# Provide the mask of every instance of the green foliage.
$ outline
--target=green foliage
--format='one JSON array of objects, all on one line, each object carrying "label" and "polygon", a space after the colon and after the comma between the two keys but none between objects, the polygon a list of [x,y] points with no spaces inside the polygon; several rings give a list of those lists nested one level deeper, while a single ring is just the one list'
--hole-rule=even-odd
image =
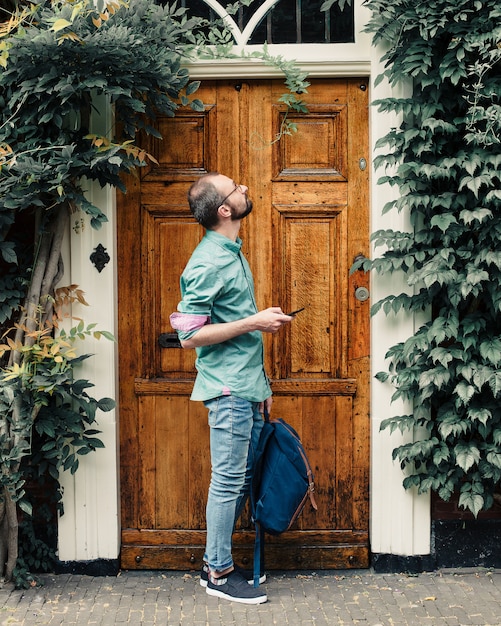
[{"label": "green foliage", "polygon": [[[98,12],[88,0],[77,4],[63,1],[35,3],[21,26],[2,41],[4,69],[0,76],[0,103],[2,111],[0,130],[0,145],[11,147],[0,159],[0,193],[4,201],[0,214],[0,231],[7,229],[13,221],[13,212],[40,206],[49,211],[66,200],[81,208],[90,215],[93,227],[99,227],[106,217],[85,198],[81,177],[124,189],[119,174],[144,163],[137,151],[123,149],[122,143],[142,128],[157,134],[150,125],[158,113],[173,115],[179,104],[176,100],[186,87],[191,94],[188,72],[181,67],[181,60],[193,48],[196,19],[188,20],[183,9],[132,0],[129,4],[115,2]],[[125,139],[114,129],[115,143],[104,149],[88,136],[91,94],[103,94],[109,98],[121,123]],[[13,261],[13,250],[4,246],[1,253]],[[201,106],[195,100],[193,107]]]},{"label": "green foliage", "polygon": [[427,0],[420,2],[369,0],[372,17],[368,30],[374,34],[374,43],[389,43],[384,59],[386,68],[383,76],[392,84],[412,79],[412,96],[404,99],[389,98],[375,103],[380,111],[401,114],[402,123],[378,142],[378,147],[387,151],[376,158],[376,166],[387,170],[378,182],[398,187],[399,196],[384,207],[384,211],[404,211],[410,216],[413,232],[378,231],[373,237],[376,245],[387,249],[378,259],[359,261],[358,267],[382,273],[404,272],[411,292],[388,296],[374,305],[371,312],[430,311],[433,318],[411,337],[389,350],[390,373],[379,373],[378,380],[391,382],[395,388],[393,399],[403,398],[414,403],[414,414],[394,417],[384,421],[381,428],[417,431],[418,426],[427,434],[393,451],[406,473],[405,488],[416,486],[420,492],[432,489],[445,501],[459,490],[459,504],[475,514],[490,507],[501,480],[501,203],[500,185],[501,99],[501,7],[497,0]]},{"label": "green foliage", "polygon": [[42,483],[44,487],[50,490],[46,495],[47,502],[34,513],[39,523],[35,524],[33,517],[25,516],[20,523],[19,530],[20,537],[19,546],[19,554],[13,577],[16,588],[28,588],[38,585],[39,581],[36,573],[53,571],[57,561],[56,552],[55,513],[50,504],[57,494],[48,483]]},{"label": "green foliage", "polygon": [[[7,272],[2,281],[2,290],[0,293],[0,324],[2,324],[9,320],[12,314],[12,311],[18,309],[22,301],[24,294],[22,280],[12,269]],[[12,243],[13,248],[13,241],[8,243]]]},{"label": "green foliage", "polygon": [[[108,332],[95,330],[94,323],[85,327],[82,321],[67,332],[63,330],[54,338],[51,325],[40,327],[33,333],[30,345],[17,346],[12,339],[0,345],[0,353],[21,349],[24,357],[20,365],[16,363],[1,370],[0,409],[8,422],[12,420],[16,434],[14,444],[5,431],[0,433],[0,485],[4,485],[13,498],[26,513],[31,513],[31,506],[24,493],[25,475],[21,464],[29,457],[31,463],[36,465],[41,475],[48,475],[58,482],[60,471],[65,470],[75,473],[79,464],[78,457],[104,446],[96,436],[99,432],[95,427],[97,409],[104,412],[112,410],[116,404],[111,398],[94,399],[86,391],[94,385],[88,381],[74,377],[77,366],[89,356],[76,354],[76,342],[89,336],[113,338]],[[37,450],[32,450],[33,429],[37,435],[44,438],[44,444]]]}]

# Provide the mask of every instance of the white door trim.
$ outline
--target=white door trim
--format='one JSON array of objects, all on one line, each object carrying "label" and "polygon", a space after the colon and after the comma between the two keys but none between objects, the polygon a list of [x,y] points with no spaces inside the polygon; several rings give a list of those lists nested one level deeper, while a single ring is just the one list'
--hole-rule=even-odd
[{"label": "white door trim", "polygon": [[[269,65],[258,59],[226,59],[224,60],[200,60],[187,66],[191,79],[220,80],[227,78],[257,79],[278,78],[285,76],[277,67]],[[323,61],[306,61],[298,62],[299,69],[307,74],[309,78],[365,77],[370,75],[371,64],[369,60],[355,61],[331,60]]]}]

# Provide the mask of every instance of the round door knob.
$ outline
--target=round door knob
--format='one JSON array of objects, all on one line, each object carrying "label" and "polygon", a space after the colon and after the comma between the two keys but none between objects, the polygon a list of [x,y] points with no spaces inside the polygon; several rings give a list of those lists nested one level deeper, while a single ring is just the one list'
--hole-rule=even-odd
[{"label": "round door knob", "polygon": [[369,297],[369,290],[365,287],[358,287],[355,291],[355,295],[356,299],[362,302],[367,300]]}]

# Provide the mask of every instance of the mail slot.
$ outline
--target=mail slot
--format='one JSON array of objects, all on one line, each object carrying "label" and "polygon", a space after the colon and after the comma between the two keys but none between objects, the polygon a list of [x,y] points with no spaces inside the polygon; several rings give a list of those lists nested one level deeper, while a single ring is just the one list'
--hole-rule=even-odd
[{"label": "mail slot", "polygon": [[161,333],[158,338],[158,343],[161,348],[180,348],[182,347],[178,337],[177,333]]}]

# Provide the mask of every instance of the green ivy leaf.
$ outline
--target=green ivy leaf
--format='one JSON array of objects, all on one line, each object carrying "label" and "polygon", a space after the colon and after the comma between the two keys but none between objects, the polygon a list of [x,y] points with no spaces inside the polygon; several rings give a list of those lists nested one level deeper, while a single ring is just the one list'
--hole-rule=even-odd
[{"label": "green ivy leaf", "polygon": [[496,337],[491,339],[482,341],[480,345],[480,353],[483,358],[489,362],[496,366],[501,362],[501,339]]},{"label": "green ivy leaf", "polygon": [[205,109],[204,105],[202,101],[198,99],[195,99],[191,101],[190,106],[193,110],[199,112],[203,112]]},{"label": "green ivy leaf", "polygon": [[448,447],[445,442],[441,442],[434,452],[433,457],[433,462],[437,467],[440,463],[444,461],[448,461],[450,457],[450,452]]},{"label": "green ivy leaf", "polygon": [[494,398],[501,399],[501,372],[495,372],[489,380],[489,384],[491,388]]},{"label": "green ivy leaf", "polygon": [[474,442],[467,442],[469,443],[460,442],[453,448],[458,466],[460,467],[466,472],[476,463],[478,464],[480,457],[480,452]]},{"label": "green ivy leaf", "polygon": [[459,218],[467,225],[469,225],[476,221],[480,224],[487,219],[492,217],[492,211],[489,209],[479,207],[479,208],[471,210],[464,209],[459,215]]},{"label": "green ivy leaf", "polygon": [[389,427],[391,435],[398,429],[403,433],[408,430],[412,430],[415,424],[415,419],[413,415],[406,415],[402,416],[398,416],[389,418],[382,420],[380,427],[381,432]]},{"label": "green ivy leaf", "polygon": [[484,186],[489,186],[492,184],[492,180],[491,176],[487,175],[481,175],[477,176],[466,176],[461,179],[459,183],[459,190],[465,189],[465,187],[472,191],[476,198],[478,198],[480,193],[480,189]]},{"label": "green ivy leaf", "polygon": [[442,232],[446,232],[450,225],[458,223],[456,217],[452,214],[442,214],[440,215],[434,215],[430,221],[431,226],[437,226]]},{"label": "green ivy leaf", "polygon": [[447,367],[449,363],[453,360],[453,356],[450,350],[440,347],[436,347],[438,348],[433,348],[430,352],[430,357],[434,363],[439,362],[442,366]]},{"label": "green ivy leaf", "polygon": [[488,462],[497,468],[501,469],[501,452],[492,451],[487,454],[486,458]]},{"label": "green ivy leaf", "polygon": [[18,264],[17,255],[15,249],[15,244],[12,242],[1,241],[0,244],[0,252],[5,262],[9,264]]},{"label": "green ivy leaf", "polygon": [[468,418],[474,421],[477,420],[485,425],[492,417],[492,414],[490,410],[486,408],[471,408],[471,406],[468,410]]},{"label": "green ivy leaf", "polygon": [[114,409],[116,405],[115,401],[111,398],[101,398],[103,399],[99,400],[97,404],[98,408],[104,412],[106,412],[110,411]]},{"label": "green ivy leaf", "polygon": [[441,421],[438,428],[440,434],[444,440],[451,436],[457,437],[466,434],[471,428],[471,423],[467,420],[460,419],[456,414],[446,415]]},{"label": "green ivy leaf", "polygon": [[489,367],[483,366],[479,366],[475,372],[473,376],[473,382],[477,389],[480,391],[485,384],[489,382],[492,376],[493,372]]},{"label": "green ivy leaf", "polygon": [[459,505],[471,511],[474,515],[476,517],[483,507],[484,503],[484,498],[479,494],[472,494],[470,491],[465,493],[461,493],[459,499]]},{"label": "green ivy leaf", "polygon": [[501,446],[501,428],[496,428],[493,432],[493,440],[495,445],[500,446]]},{"label": "green ivy leaf", "polygon": [[474,395],[476,391],[475,387],[464,382],[460,382],[455,388],[453,392],[457,394],[463,405],[467,406]]},{"label": "green ivy leaf", "polygon": [[419,377],[419,387],[423,389],[431,385],[437,388],[437,389],[441,389],[445,384],[449,382],[451,375],[449,370],[445,367],[441,366],[437,366],[436,368],[429,369],[421,373]]},{"label": "green ivy leaf", "polygon": [[188,96],[193,94],[193,93],[199,89],[201,82],[202,81],[192,81],[187,85],[186,89],[186,93]]},{"label": "green ivy leaf", "polygon": [[20,509],[26,513],[27,515],[32,516],[33,512],[32,506],[31,503],[24,499],[20,499],[17,503]]}]

